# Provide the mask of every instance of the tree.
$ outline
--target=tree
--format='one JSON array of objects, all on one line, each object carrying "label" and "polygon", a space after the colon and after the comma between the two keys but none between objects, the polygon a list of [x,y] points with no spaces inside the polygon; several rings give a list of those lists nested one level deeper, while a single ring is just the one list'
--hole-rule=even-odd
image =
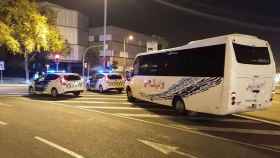
[{"label": "tree", "polygon": [[35,0],[5,0],[0,2],[0,18],[1,22],[0,24],[0,28],[4,28],[4,31],[0,31],[6,36],[0,37],[0,42],[7,46],[11,52],[24,55],[25,61],[26,80],[29,81],[28,62],[28,55],[37,52],[54,52],[58,53],[67,51],[67,47],[65,44],[65,42],[59,33],[55,26],[53,17],[47,17],[49,12],[44,12],[40,10]]},{"label": "tree", "polygon": [[19,52],[19,44],[16,39],[11,36],[13,35],[11,35],[13,31],[5,24],[1,21],[0,22],[0,44],[6,44],[7,48],[13,52]]}]

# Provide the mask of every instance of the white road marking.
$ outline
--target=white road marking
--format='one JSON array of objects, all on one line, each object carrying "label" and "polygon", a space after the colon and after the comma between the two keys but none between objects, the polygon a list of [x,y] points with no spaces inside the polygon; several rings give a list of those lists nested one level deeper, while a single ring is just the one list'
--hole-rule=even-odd
[{"label": "white road marking", "polygon": [[84,157],[76,153],[61,146],[47,140],[43,138],[37,136],[33,138],[35,138],[35,139],[40,141],[52,147],[64,152],[65,153],[66,153],[71,156],[77,158],[84,158]]},{"label": "white road marking", "polygon": [[[166,124],[149,121],[144,120],[131,117],[128,117],[115,114],[101,111],[90,109],[86,109],[70,105],[52,102],[49,102],[54,105],[58,105],[63,106],[68,108],[84,110],[84,111],[93,112],[105,115],[110,116],[131,120],[144,123],[147,124],[161,127],[174,129],[185,132],[199,135],[222,141],[224,141],[241,145],[248,146],[253,148],[271,151],[275,152],[280,153],[280,151],[278,150],[277,150],[263,146],[256,145],[243,142],[231,139],[220,137],[212,135],[198,131],[190,130],[174,126],[175,125],[166,125]],[[39,102],[46,103],[45,101],[33,101],[35,102]],[[20,99],[27,100],[32,101],[32,100],[24,98],[22,98]]]},{"label": "white road marking", "polygon": [[243,118],[257,121],[265,123],[270,124],[277,126],[280,126],[280,123],[276,122],[274,122],[262,119],[256,118],[250,116],[246,116],[241,114],[232,114],[235,116]]},{"label": "white road marking", "polygon": [[256,123],[256,124],[260,123],[260,122],[249,120],[230,119],[222,119],[214,118],[198,117],[190,117],[192,118],[185,116],[164,115],[152,114],[134,114],[122,113],[118,113],[116,114],[128,117],[133,117],[150,118],[158,118],[175,119],[184,119],[192,121],[196,121],[198,120],[205,121],[209,121],[226,122],[235,122],[252,123]]},{"label": "white road marking", "polygon": [[280,104],[280,102],[278,101],[272,101],[272,103]]},{"label": "white road marking", "polygon": [[278,145],[267,145],[263,144],[263,146],[269,147],[277,150],[280,150],[280,146]]},{"label": "white road marking", "polygon": [[82,94],[81,97],[103,97],[107,98],[105,97],[116,98],[125,98],[128,96],[124,95],[103,95],[89,94],[90,95],[86,94]]},{"label": "white road marking", "polygon": [[3,125],[4,126],[8,124],[8,123],[0,121],[0,125]]},{"label": "white road marking", "polygon": [[207,121],[211,121],[226,122],[235,122],[246,123],[250,123],[261,124],[261,122],[256,121],[252,120],[242,119],[227,119],[215,118],[199,117],[192,117],[194,118],[190,118],[190,120],[198,120]]},{"label": "white road marking", "polygon": [[106,98],[108,97],[104,98],[106,97],[97,98],[93,98],[89,97],[91,98],[87,97],[80,97],[82,98],[77,98],[74,100],[106,100],[121,101],[127,101],[127,99],[125,98]]},{"label": "white road marking", "polygon": [[79,106],[80,108],[93,109],[102,109],[117,110],[147,110],[162,111],[172,111],[171,109],[167,109],[155,108],[146,108],[130,107],[122,107],[116,106],[118,107],[114,106]]},{"label": "white road marking", "polygon": [[176,125],[176,126],[184,128],[191,130],[209,131],[217,132],[221,132],[236,133],[238,133],[252,134],[267,135],[275,135],[280,136],[280,131],[278,130],[265,130],[249,129],[232,128],[226,128],[214,127],[198,126],[190,126],[180,125]]},{"label": "white road marking", "polygon": [[12,105],[4,103],[0,103],[0,106],[7,107],[12,107]]},{"label": "white road marking", "polygon": [[149,114],[135,114],[121,113],[117,113],[117,115],[119,115],[127,117],[134,117],[149,118],[180,118],[178,117],[183,118],[187,118],[185,117],[175,116],[167,115],[163,115]]},{"label": "white road marking", "polygon": [[66,100],[62,101],[44,101],[47,102],[52,102],[56,103],[54,102],[61,103],[77,103],[92,104],[118,104],[129,105],[133,105],[132,103],[124,102],[114,103],[116,102],[110,102],[96,101],[90,101],[76,100]]},{"label": "white road marking", "polygon": [[175,153],[186,157],[193,158],[197,158],[197,157],[188,153],[186,153],[178,151],[179,147],[168,145],[157,143],[145,140],[138,139],[138,141],[150,147],[151,147],[156,150],[166,155],[169,155],[171,153]]}]

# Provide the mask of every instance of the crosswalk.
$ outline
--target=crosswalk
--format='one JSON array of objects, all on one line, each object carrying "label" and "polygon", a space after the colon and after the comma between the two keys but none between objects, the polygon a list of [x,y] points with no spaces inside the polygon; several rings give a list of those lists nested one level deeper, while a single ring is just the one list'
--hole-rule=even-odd
[{"label": "crosswalk", "polygon": [[125,94],[117,94],[113,95],[113,94],[107,95],[109,94],[90,93],[86,93],[81,95],[82,96],[78,98],[74,98],[67,100],[50,101],[53,103],[59,103],[76,106],[83,109],[91,109],[109,112],[122,116],[128,117],[132,117],[144,119],[152,119],[154,118],[175,120],[176,119],[183,119],[191,121],[208,121],[212,123],[214,122],[237,123],[261,124],[261,122],[247,119],[235,118],[226,118],[196,117],[198,116],[192,117],[188,117],[184,115],[179,115],[170,107],[163,106],[157,105],[153,105],[152,103],[142,102],[136,104],[128,102]]}]

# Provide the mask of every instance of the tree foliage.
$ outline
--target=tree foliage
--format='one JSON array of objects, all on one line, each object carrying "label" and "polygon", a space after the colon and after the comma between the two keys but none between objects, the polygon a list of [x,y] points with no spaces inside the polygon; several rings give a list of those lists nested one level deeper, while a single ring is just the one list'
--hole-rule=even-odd
[{"label": "tree foliage", "polygon": [[5,44],[8,48],[9,49],[13,52],[17,52],[21,51],[19,50],[19,46],[20,46],[18,42],[12,35],[13,31],[5,24],[1,21],[0,22],[0,44]]},{"label": "tree foliage", "polygon": [[43,10],[39,8],[35,0],[1,0],[0,5],[0,36],[0,42],[5,45],[9,48],[11,52],[23,54],[30,54],[34,52],[57,52],[55,53],[63,52],[66,48],[65,42],[59,33],[55,26],[54,19],[54,15],[50,16],[50,11]]}]

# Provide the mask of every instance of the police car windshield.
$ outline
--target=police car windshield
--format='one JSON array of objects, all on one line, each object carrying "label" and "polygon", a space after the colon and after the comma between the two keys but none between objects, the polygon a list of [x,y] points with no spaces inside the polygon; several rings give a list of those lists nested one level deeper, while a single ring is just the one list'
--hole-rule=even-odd
[{"label": "police car windshield", "polygon": [[108,75],[108,78],[112,80],[121,79],[122,79],[122,76],[118,74],[110,74],[112,75]]},{"label": "police car windshield", "polygon": [[70,81],[74,81],[81,80],[80,76],[76,75],[65,75],[64,78],[65,80]]}]

